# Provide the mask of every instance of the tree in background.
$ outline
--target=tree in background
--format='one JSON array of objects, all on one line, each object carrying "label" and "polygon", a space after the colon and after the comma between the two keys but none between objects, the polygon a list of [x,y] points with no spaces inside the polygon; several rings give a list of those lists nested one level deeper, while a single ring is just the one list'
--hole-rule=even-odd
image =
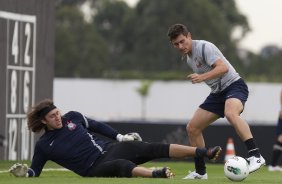
[{"label": "tree in background", "polygon": [[152,82],[147,80],[142,80],[141,83],[140,87],[138,88],[137,89],[138,94],[141,96],[141,119],[145,120],[146,118],[146,100],[149,94],[149,90],[151,86]]},{"label": "tree in background", "polygon": [[[182,23],[188,26],[194,39],[203,39],[208,40],[216,44],[226,57],[245,78],[255,81],[257,76],[261,76],[259,67],[264,64],[257,62],[266,60],[259,55],[246,51],[246,58],[240,57],[237,47],[238,41],[244,37],[250,30],[247,19],[237,8],[234,0],[172,0],[140,0],[135,8],[131,8],[124,1],[112,0],[57,0],[56,17],[56,65],[55,76],[60,77],[121,78],[156,79],[176,79],[185,80],[185,74],[188,69],[183,61],[182,62],[175,50],[170,48],[169,41],[166,35],[167,30],[169,26],[175,23]],[[86,2],[91,5],[91,17],[90,21],[86,21],[81,8]],[[272,60],[267,62],[267,67],[275,68],[277,57],[268,57]],[[241,30],[241,36],[236,38],[231,37],[234,29]],[[267,73],[265,80],[273,80],[274,75]],[[281,71],[276,78],[282,80]],[[266,72],[273,72],[274,69],[267,69]]]},{"label": "tree in background", "polygon": [[109,67],[109,62],[107,45],[105,40],[99,35],[92,25],[84,21],[84,17],[81,11],[75,7],[71,6],[63,6],[58,8],[56,12],[56,31],[55,52],[56,50],[55,59],[55,72],[57,77],[98,77],[102,75],[102,71]]},{"label": "tree in background", "polygon": [[[93,23],[99,30],[101,35],[106,38],[109,45],[110,55],[114,56],[115,63],[114,63],[116,71],[137,70],[145,73],[177,70],[178,66],[177,61],[181,59],[176,54],[170,47],[166,33],[169,26],[174,23],[180,22],[186,24],[190,29],[195,38],[210,40],[219,46],[222,51],[227,55],[230,60],[236,61],[235,65],[240,63],[236,53],[236,42],[231,38],[231,34],[234,27],[243,27],[242,30],[248,31],[248,25],[246,21],[236,8],[234,1],[230,1],[229,6],[225,6],[225,1],[217,1],[213,2],[208,0],[173,0],[175,1],[167,0],[158,1],[144,0],[140,0],[136,7],[132,10],[121,1],[106,0],[103,6],[99,7]],[[222,5],[223,9],[218,5]]]}]

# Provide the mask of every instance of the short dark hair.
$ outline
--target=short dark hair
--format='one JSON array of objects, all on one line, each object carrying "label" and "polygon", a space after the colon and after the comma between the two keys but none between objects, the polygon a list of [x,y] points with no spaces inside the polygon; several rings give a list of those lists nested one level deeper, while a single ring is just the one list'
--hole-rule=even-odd
[{"label": "short dark hair", "polygon": [[167,35],[169,37],[170,41],[176,38],[180,35],[183,34],[181,35],[187,36],[189,32],[186,26],[182,24],[176,24],[172,25],[168,30]]}]

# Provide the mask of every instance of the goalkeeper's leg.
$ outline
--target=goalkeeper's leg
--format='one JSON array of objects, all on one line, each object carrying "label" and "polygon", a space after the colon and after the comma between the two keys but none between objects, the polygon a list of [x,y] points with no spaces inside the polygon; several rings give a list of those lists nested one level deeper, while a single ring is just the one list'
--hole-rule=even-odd
[{"label": "goalkeeper's leg", "polygon": [[221,152],[221,148],[218,146],[211,148],[199,148],[175,144],[150,143],[137,141],[130,141],[128,142],[122,142],[118,143],[110,148],[107,152],[102,158],[98,160],[98,163],[119,159],[129,160],[138,165],[139,165],[152,160],[162,158],[178,158],[195,157],[199,158],[202,157],[206,157],[212,160],[216,160]]},{"label": "goalkeeper's leg", "polygon": [[173,158],[177,158],[194,157],[206,157],[211,160],[213,161],[217,160],[217,159],[220,154],[222,150],[220,146],[217,146],[209,148],[199,148],[188,146],[181,145],[175,144],[171,144],[170,147],[169,152],[169,156]]},{"label": "goalkeeper's leg", "polygon": [[136,166],[136,164],[128,160],[122,159],[115,159],[117,160],[105,161],[107,162],[102,162],[92,167],[88,173],[88,176],[93,177],[132,177],[132,171]]},{"label": "goalkeeper's leg", "polygon": [[132,162],[128,160],[120,159],[116,159],[118,160],[109,161],[99,164],[91,169],[88,176],[93,177],[144,177],[165,178],[173,178],[174,175],[168,167],[164,167],[161,169],[155,169],[155,170],[142,167],[136,165]]},{"label": "goalkeeper's leg", "polygon": [[150,143],[139,141],[129,141],[127,142],[121,142],[117,143],[110,147],[107,151],[97,162],[97,164],[108,161],[119,159],[129,160],[137,165],[139,165],[152,160],[160,158],[169,158],[169,144],[154,143]]}]

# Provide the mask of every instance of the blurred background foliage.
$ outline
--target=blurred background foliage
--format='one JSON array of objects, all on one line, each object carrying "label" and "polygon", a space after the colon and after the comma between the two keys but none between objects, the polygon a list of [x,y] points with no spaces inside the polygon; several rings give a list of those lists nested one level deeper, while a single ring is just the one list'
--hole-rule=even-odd
[{"label": "blurred background foliage", "polygon": [[[210,41],[219,47],[219,48],[240,74],[244,78],[248,81],[261,82],[282,82],[281,62],[282,50],[276,46],[270,45],[264,47],[260,53],[253,53],[247,50],[238,49],[238,43],[250,30],[247,18],[237,8],[234,0],[140,0],[135,7],[129,7],[124,1],[118,0],[56,0],[56,13],[55,70],[55,77],[63,77],[129,79],[174,80],[185,80],[187,74],[191,71],[176,51],[170,44],[166,34],[170,25],[177,23],[182,23],[186,25],[191,32],[193,39],[201,39]],[[240,34],[235,38],[233,34],[234,30],[239,30]]]}]

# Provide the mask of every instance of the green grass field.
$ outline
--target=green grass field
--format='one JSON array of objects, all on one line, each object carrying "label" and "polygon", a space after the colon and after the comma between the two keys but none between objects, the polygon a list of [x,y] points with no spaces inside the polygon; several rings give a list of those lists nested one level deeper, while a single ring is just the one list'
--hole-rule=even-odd
[{"label": "green grass field", "polygon": [[[3,184],[52,184],[56,183],[59,184],[100,184],[146,184],[150,183],[159,184],[167,184],[165,183],[174,184],[195,183],[199,184],[204,183],[213,184],[230,183],[234,183],[226,178],[225,177],[223,171],[223,164],[207,164],[207,168],[209,179],[207,180],[191,180],[187,181],[182,179],[187,173],[189,169],[193,171],[193,163],[189,162],[188,163],[182,162],[150,162],[142,166],[149,167],[154,167],[169,166],[176,175],[173,179],[168,179],[136,178],[84,178],[77,175],[69,171],[43,171],[40,177],[34,178],[17,178],[4,171],[10,169],[8,168],[16,162],[8,161],[0,161],[0,183]],[[266,166],[258,171],[250,175],[246,180],[242,181],[242,183],[255,184],[268,184],[282,183],[282,173],[276,172],[268,172]],[[48,162],[45,167],[45,169],[50,168],[59,168],[61,167],[51,162]]]}]

